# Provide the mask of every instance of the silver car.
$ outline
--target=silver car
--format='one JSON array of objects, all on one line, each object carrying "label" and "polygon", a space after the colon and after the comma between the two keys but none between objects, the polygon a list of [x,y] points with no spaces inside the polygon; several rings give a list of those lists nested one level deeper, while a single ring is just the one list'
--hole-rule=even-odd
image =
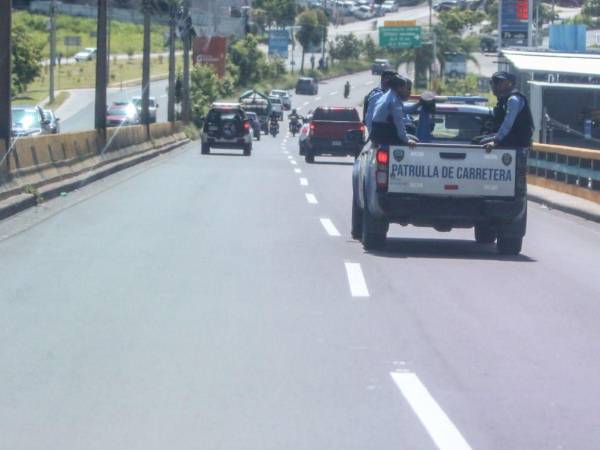
[{"label": "silver car", "polygon": [[56,117],[53,111],[49,110],[44,110],[43,112],[45,117],[44,117],[47,122],[47,124],[45,127],[48,132],[52,134],[56,134],[60,133],[60,119]]},{"label": "silver car", "polygon": [[283,108],[283,109],[287,111],[291,109],[292,105],[291,98],[291,96],[288,91],[282,90],[271,90],[269,96],[276,96],[280,98],[282,102]]},{"label": "silver car", "polygon": [[[154,124],[157,120],[157,112],[158,104],[155,97],[149,97],[149,122]],[[140,117],[141,117],[142,113],[142,97],[133,97],[130,103],[134,104]]]},{"label": "silver car", "polygon": [[38,106],[16,106],[11,108],[12,122],[12,135],[15,137],[22,137],[35,136],[49,133],[47,126],[49,122],[46,118],[42,109]]}]

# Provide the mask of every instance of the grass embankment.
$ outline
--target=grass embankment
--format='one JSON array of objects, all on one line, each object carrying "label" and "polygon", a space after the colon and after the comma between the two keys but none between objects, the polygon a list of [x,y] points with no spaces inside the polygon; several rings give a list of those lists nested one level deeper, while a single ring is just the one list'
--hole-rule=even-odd
[{"label": "grass embankment", "polygon": [[[96,39],[97,21],[91,18],[77,17],[58,14],[56,19],[57,33],[57,53],[69,58],[85,47],[96,47]],[[110,49],[112,54],[140,54],[143,49],[143,25],[113,20],[110,26]],[[49,34],[47,28],[49,18],[45,15],[32,13],[25,11],[15,11],[13,18],[14,24],[23,24],[36,41],[43,46],[43,59],[49,58]],[[164,47],[164,35],[168,30],[167,26],[154,24],[152,28],[151,41],[153,53],[166,51]],[[64,40],[65,36],[77,36],[81,38],[81,47],[64,46]]]},{"label": "grass embankment", "polygon": [[[63,90],[89,88],[95,88],[95,61],[91,61],[74,64],[63,65],[55,71],[55,90]],[[111,61],[109,86],[114,87],[120,86],[122,82],[137,80],[141,81],[142,73],[142,59],[124,60]],[[13,101],[17,104],[37,104],[47,98],[49,90],[48,67],[43,67],[42,75],[29,86],[27,91],[17,96]],[[168,57],[151,58],[151,77],[168,76]],[[53,109],[58,107],[56,101],[54,105],[50,105]]]}]

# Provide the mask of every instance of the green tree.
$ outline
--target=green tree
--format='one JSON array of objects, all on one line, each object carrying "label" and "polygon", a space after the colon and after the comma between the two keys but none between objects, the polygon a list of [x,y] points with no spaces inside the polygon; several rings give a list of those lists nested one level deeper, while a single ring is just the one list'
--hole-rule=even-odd
[{"label": "green tree", "polygon": [[597,18],[600,16],[600,0],[587,0],[584,5],[583,9],[582,10],[582,14],[586,16]]},{"label": "green tree", "polygon": [[302,47],[301,68],[301,73],[304,73],[305,53],[312,46],[317,45],[320,43],[322,35],[320,29],[319,19],[315,10],[307,10],[300,15],[297,20],[298,30],[296,33],[296,38]]},{"label": "green tree", "polygon": [[230,52],[231,62],[238,68],[239,74],[236,83],[239,87],[247,84],[260,82],[262,78],[263,69],[266,64],[266,60],[263,52],[259,48],[257,38],[250,34],[236,42],[230,47]]},{"label": "green tree", "polygon": [[364,52],[366,56],[370,61],[374,60],[377,56],[378,52],[378,50],[377,46],[374,41],[369,34],[367,36],[364,42]]},{"label": "green tree", "polygon": [[28,85],[32,82],[40,75],[43,43],[36,42],[25,27],[21,25],[14,25],[12,28],[12,82],[13,94],[21,93],[25,91]]},{"label": "green tree", "polygon": [[196,126],[200,128],[205,117],[212,103],[219,98],[221,87],[218,77],[213,67],[209,65],[196,64],[191,72],[190,85],[190,99],[192,114],[192,120]]},{"label": "green tree", "polygon": [[346,61],[352,59],[358,59],[363,49],[363,43],[352,33],[346,35],[336,36],[335,42],[330,45],[330,56],[332,60]]},{"label": "green tree", "polygon": [[295,0],[257,0],[252,3],[254,7],[264,10],[267,21],[267,25],[275,24],[280,27],[288,26],[293,24],[298,11]]}]

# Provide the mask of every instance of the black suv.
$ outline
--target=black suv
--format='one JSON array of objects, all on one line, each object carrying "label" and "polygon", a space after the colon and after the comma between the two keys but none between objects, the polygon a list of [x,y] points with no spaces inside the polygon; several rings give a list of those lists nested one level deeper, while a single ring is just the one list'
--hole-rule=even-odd
[{"label": "black suv", "polygon": [[202,154],[206,154],[210,153],[210,148],[242,149],[245,156],[251,156],[252,144],[251,125],[246,113],[241,107],[239,103],[214,103],[208,113],[204,123],[202,138]]},{"label": "black suv", "polygon": [[318,95],[318,83],[316,79],[311,77],[302,77],[298,79],[295,90],[295,94],[308,95]]}]

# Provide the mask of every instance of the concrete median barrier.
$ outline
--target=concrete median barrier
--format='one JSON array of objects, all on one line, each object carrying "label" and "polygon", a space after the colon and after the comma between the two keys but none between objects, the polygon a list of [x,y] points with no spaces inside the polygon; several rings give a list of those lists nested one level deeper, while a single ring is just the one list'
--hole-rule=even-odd
[{"label": "concrete median barrier", "polygon": [[[107,129],[106,140],[94,130],[82,132],[20,138],[14,141],[4,162],[0,179],[0,219],[32,205],[31,197],[39,198],[38,192],[44,192],[43,198],[48,198],[61,192],[84,185],[89,182],[171,150],[188,141],[184,133],[180,131],[180,127],[167,123],[156,123],[148,127],[141,125]],[[0,155],[6,155],[4,149],[0,146]]]}]

